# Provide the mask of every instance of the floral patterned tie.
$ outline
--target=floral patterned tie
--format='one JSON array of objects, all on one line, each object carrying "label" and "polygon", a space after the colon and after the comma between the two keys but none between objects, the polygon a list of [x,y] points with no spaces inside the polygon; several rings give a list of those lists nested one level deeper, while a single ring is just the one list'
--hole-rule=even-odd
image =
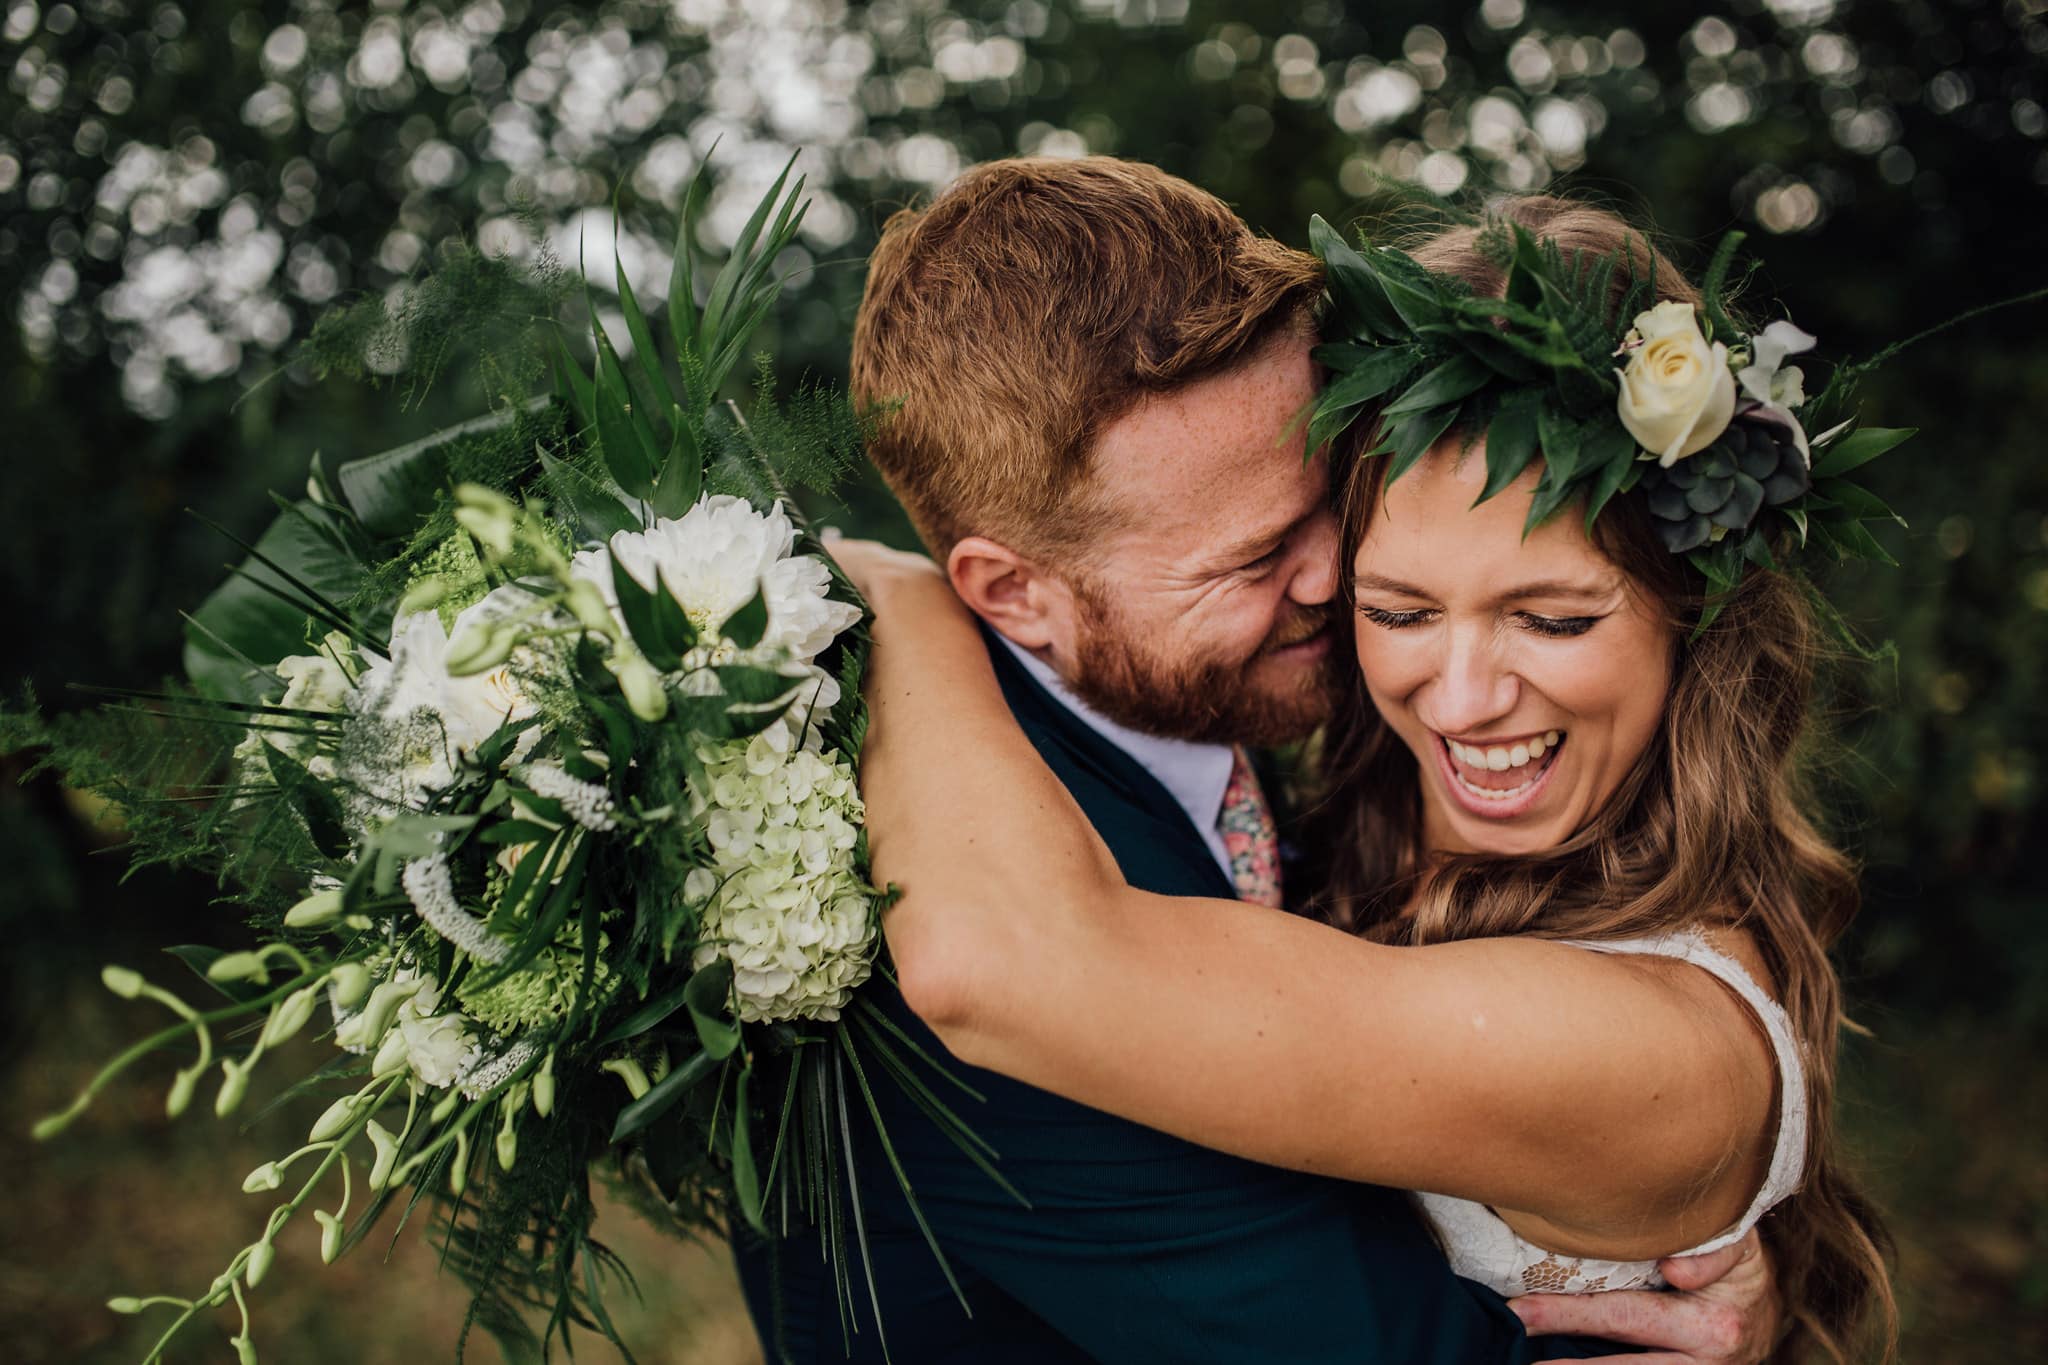
[{"label": "floral patterned tie", "polygon": [[1218,825],[1231,865],[1232,878],[1240,899],[1276,909],[1282,906],[1281,881],[1277,834],[1273,816],[1245,748],[1233,746],[1234,768],[1223,799]]}]

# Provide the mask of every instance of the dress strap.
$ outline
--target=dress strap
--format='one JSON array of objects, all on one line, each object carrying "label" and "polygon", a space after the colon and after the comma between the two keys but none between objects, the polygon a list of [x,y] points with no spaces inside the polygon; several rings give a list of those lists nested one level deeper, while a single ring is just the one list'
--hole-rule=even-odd
[{"label": "dress strap", "polygon": [[1697,929],[1650,937],[1614,940],[1568,940],[1569,945],[1600,952],[1668,957],[1689,962],[1719,979],[1749,1006],[1770,1041],[1779,1072],[1779,1120],[1776,1142],[1764,1183],[1740,1220],[1727,1231],[1679,1255],[1696,1255],[1718,1250],[1744,1237],[1771,1208],[1797,1191],[1802,1184],[1808,1137],[1808,1097],[1800,1046],[1787,1011],[1754,980],[1740,962],[1714,948]]}]

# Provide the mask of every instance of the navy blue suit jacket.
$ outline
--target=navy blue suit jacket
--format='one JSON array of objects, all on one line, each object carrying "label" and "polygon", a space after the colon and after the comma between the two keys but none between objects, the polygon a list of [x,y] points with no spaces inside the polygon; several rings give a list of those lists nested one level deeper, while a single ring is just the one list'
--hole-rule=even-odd
[{"label": "navy blue suit jacket", "polygon": [[[1453,1275],[1404,1194],[1272,1168],[1203,1148],[952,1060],[953,1071],[988,1098],[958,1111],[1000,1154],[1000,1169],[1033,1203],[1025,1210],[987,1179],[890,1083],[876,1094],[919,1201],[962,1283],[973,1316],[954,1299],[872,1140],[855,1158],[890,1358],[898,1365],[1143,1365],[1355,1362],[1379,1365],[1503,1365],[1588,1352],[1576,1343],[1528,1341],[1498,1295]],[[1105,840],[1132,884],[1160,894],[1230,898],[1234,890],[1178,805],[1151,775],[1069,712],[992,640],[989,652],[1014,715]],[[742,1232],[737,1245],[743,1287],[770,1360],[817,1365],[884,1360],[857,1254],[849,1250],[856,1308],[846,1324],[815,1233],[767,1243]],[[944,1049],[880,977],[865,990],[935,1057]],[[1201,1058],[1188,1058],[1186,1073],[1199,1077]]]}]

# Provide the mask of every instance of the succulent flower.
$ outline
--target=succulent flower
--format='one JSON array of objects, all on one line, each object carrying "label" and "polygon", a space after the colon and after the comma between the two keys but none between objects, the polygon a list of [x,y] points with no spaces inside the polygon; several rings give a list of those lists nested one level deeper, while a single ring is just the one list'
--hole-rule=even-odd
[{"label": "succulent flower", "polygon": [[1806,457],[1791,434],[1774,421],[1744,421],[1732,422],[1721,438],[1701,454],[1667,468],[1648,466],[1641,484],[1662,542],[1672,553],[1684,553],[1707,544],[1732,531],[1744,531],[1753,526],[1764,508],[1786,505],[1804,495],[1811,485]]}]

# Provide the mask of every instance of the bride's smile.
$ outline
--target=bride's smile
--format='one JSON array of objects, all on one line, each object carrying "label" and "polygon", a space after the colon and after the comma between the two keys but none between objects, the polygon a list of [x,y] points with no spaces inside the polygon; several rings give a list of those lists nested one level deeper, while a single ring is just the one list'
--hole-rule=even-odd
[{"label": "bride's smile", "polygon": [[1527,853],[1559,845],[1602,808],[1657,734],[1670,677],[1672,633],[1573,517],[1555,517],[1524,536],[1537,471],[1474,507],[1486,477],[1483,440],[1462,454],[1449,438],[1407,475],[1382,491],[1353,563],[1357,659],[1372,701],[1418,761],[1427,844],[1439,852]]}]

